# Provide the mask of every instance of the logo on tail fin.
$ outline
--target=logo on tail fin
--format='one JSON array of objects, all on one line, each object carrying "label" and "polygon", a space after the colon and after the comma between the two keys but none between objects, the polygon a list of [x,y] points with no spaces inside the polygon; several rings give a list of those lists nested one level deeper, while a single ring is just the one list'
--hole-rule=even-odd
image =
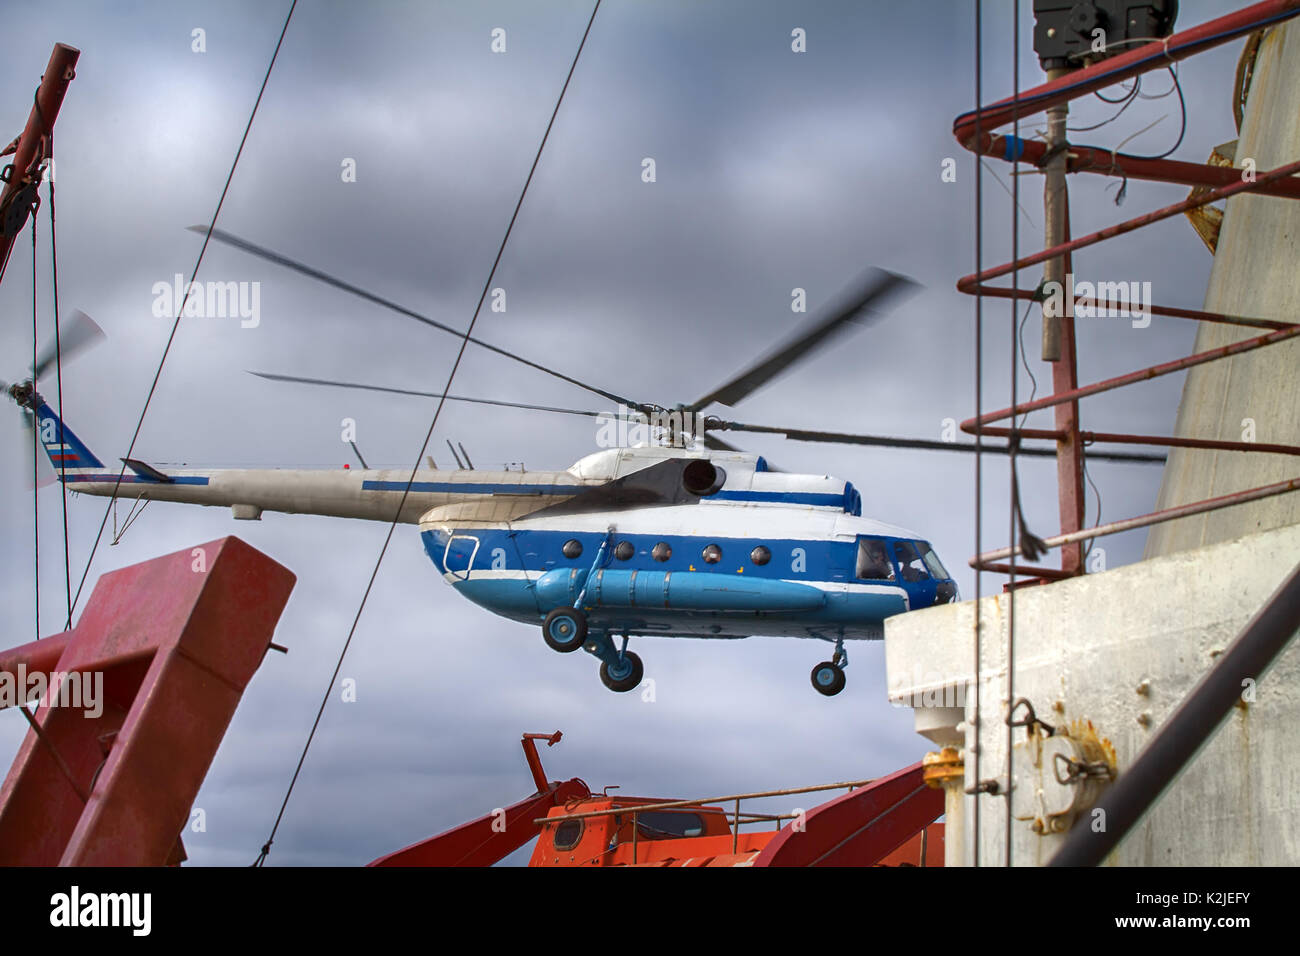
[{"label": "logo on tail fin", "polygon": [[42,401],[36,406],[38,437],[56,472],[83,472],[89,470],[103,470],[103,464],[64,424],[47,404]]}]

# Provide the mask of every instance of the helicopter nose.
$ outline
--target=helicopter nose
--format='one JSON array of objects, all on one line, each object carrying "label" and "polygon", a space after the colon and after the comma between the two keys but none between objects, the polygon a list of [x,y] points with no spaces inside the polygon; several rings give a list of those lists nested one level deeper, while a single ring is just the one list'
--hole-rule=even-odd
[{"label": "helicopter nose", "polygon": [[951,580],[945,580],[937,583],[936,592],[935,605],[950,603],[956,600],[957,596],[957,588],[955,582]]}]

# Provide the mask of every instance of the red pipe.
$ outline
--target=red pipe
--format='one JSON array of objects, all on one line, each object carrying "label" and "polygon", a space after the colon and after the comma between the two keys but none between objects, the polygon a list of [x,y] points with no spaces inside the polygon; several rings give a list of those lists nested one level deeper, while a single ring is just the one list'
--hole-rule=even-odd
[{"label": "red pipe", "polygon": [[1225,43],[1268,24],[1282,21],[1300,14],[1300,0],[1266,0],[1157,41],[1154,41],[1021,93],[1019,98],[1011,97],[962,115],[954,123],[954,135],[965,148],[973,150],[976,125],[983,131],[995,129],[1013,120],[1017,115],[1021,118],[1105,88],[1153,69]]},{"label": "red pipe", "polygon": [[[80,50],[61,43],[56,43],[42,78],[25,128],[17,140],[12,162],[13,173],[0,195],[0,209],[4,208],[21,184],[32,179],[35,174],[34,165],[44,158],[48,150],[45,144],[46,139],[51,133],[69,84],[73,78]],[[11,249],[14,237],[0,234],[0,262],[5,261]]]},{"label": "red pipe", "polygon": [[1016,271],[1132,231],[1238,193],[1254,190],[1267,183],[1282,179],[1300,172],[1300,161],[1295,161],[1262,174],[1254,181],[1239,181],[1105,228],[1091,234],[1059,244],[1022,258],[963,278],[957,284],[959,291],[975,295],[979,283]]},{"label": "red pipe", "polygon": [[1106,391],[1155,378],[1191,367],[1295,338],[1300,334],[1300,325],[1244,340],[1225,346],[1140,370],[1069,391],[997,411],[962,423],[962,430],[973,435],[976,429],[995,421],[1076,400]]},{"label": "red pipe", "polygon": [[[1080,431],[1079,436],[1085,442],[1111,443],[1192,448],[1216,450],[1254,452],[1289,455],[1300,455],[1300,446],[1252,442],[1238,442],[1192,438],[1143,435],[1123,433]],[[1060,440],[1061,434],[1058,430],[996,427],[987,427],[977,430],[983,434],[998,437],[1010,437],[1014,435],[1024,438]]]}]

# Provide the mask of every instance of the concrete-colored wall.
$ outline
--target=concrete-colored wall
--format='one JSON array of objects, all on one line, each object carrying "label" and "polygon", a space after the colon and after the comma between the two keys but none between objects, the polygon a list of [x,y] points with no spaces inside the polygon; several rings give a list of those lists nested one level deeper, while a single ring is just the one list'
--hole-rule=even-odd
[{"label": "concrete-colored wall", "polygon": [[[1205,310],[1300,322],[1300,201],[1247,195],[1229,199],[1205,301]],[[1300,445],[1300,341],[1291,341],[1189,370],[1174,430],[1179,436],[1242,441],[1245,419],[1254,420],[1256,441]],[[1238,144],[1236,166],[1252,157],[1260,173],[1300,158],[1300,25],[1290,24],[1270,31],[1261,43]],[[1300,459],[1288,456],[1172,449],[1166,467],[1157,507],[1164,508],[1288,479],[1300,474]],[[1147,558],[1231,539],[1250,532],[1300,523],[1300,491],[1154,526],[1147,537]],[[1194,348],[1198,353],[1260,334],[1262,330],[1202,322]]]},{"label": "concrete-colored wall", "polygon": [[[1188,692],[1293,569],[1300,554],[1300,527],[1295,525],[1058,583],[1019,590],[1015,596],[1015,697],[1028,697],[1040,718],[1055,725],[1086,718],[1114,745],[1122,775]],[[1300,640],[1294,639],[1268,672],[1257,678],[1256,702],[1233,710],[1215,736],[1109,859],[1119,865],[1300,865],[1300,756],[1294,736],[1300,726]],[[966,788],[974,785],[974,601],[898,615],[885,623],[889,698],[917,709],[917,729],[934,742],[965,747]],[[1007,633],[1010,597],[1003,594],[982,599],[981,707],[984,717],[981,777],[1006,781]],[[949,844],[950,863],[972,861],[974,800],[980,800],[980,864],[1001,865],[1005,858],[1006,797],[964,797],[964,846]],[[1059,849],[1062,836],[1033,834],[1027,822],[1013,822],[1013,863],[1041,866]],[[1137,692],[1143,680],[1150,682],[1147,694]],[[1018,778],[1027,760],[1013,768]]]}]

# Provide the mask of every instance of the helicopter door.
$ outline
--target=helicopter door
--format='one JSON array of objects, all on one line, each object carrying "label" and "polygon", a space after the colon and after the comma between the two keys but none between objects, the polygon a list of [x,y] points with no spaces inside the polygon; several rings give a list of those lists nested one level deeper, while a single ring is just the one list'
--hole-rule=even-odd
[{"label": "helicopter door", "polygon": [[479,537],[472,535],[454,534],[449,537],[444,554],[443,565],[446,573],[459,580],[467,581],[480,545]]}]

